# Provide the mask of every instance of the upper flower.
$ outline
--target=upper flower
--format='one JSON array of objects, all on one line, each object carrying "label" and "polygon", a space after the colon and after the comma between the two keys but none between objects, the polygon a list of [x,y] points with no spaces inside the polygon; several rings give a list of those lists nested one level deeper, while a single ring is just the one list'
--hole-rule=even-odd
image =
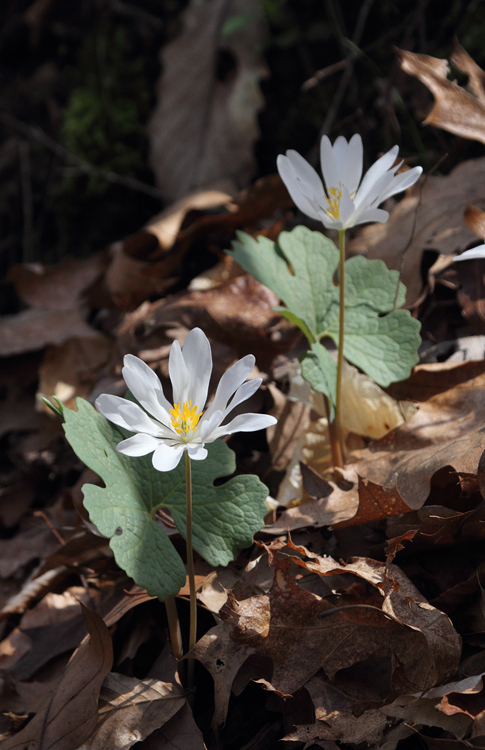
[{"label": "upper flower", "polygon": [[373,164],[361,180],[363,167],[363,148],[361,136],[356,133],[349,142],[342,136],[337,137],[333,147],[327,135],[321,138],[321,165],[325,186],[315,170],[297,151],[290,150],[277,158],[278,171],[297,207],[307,216],[321,221],[327,229],[344,229],[367,222],[387,222],[390,213],[378,207],[383,201],[413,185],[422,173],[422,167],[415,167],[399,175],[395,174],[403,162],[393,166],[399,150],[396,145]]},{"label": "upper flower", "polygon": [[249,432],[265,428],[276,423],[275,417],[258,414],[245,414],[237,416],[226,424],[222,424],[226,417],[237,405],[246,400],[258,389],[262,382],[260,378],[245,382],[254,367],[255,359],[253,355],[243,357],[224,373],[218,385],[214,399],[209,408],[204,413],[212,367],[212,357],[209,341],[201,329],[195,328],[189,332],[182,350],[177,340],[172,344],[169,360],[169,373],[173,390],[174,406],[165,398],[159,378],[147,364],[135,356],[129,354],[124,357],[123,377],[129,389],[140,405],[114,395],[102,394],[96,400],[95,405],[104,416],[115,424],[137,434],[117,444],[117,450],[128,456],[142,456],[153,452],[152,463],[158,471],[169,471],[177,466],[185,449],[193,460],[205,459],[208,453],[203,444],[212,442],[218,438],[239,431]]}]

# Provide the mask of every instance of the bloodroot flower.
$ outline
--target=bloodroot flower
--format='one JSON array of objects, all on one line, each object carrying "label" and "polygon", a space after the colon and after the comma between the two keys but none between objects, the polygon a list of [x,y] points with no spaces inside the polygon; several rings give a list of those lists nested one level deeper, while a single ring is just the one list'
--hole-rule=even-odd
[{"label": "bloodroot flower", "polygon": [[169,373],[173,389],[174,406],[166,399],[159,379],[147,364],[135,356],[129,354],[124,357],[123,377],[130,391],[140,405],[113,395],[103,394],[98,397],[94,405],[111,422],[136,434],[117,444],[117,450],[126,455],[136,457],[153,453],[152,462],[155,469],[166,472],[175,469],[186,449],[191,459],[202,460],[208,455],[204,444],[238,431],[249,432],[265,428],[276,423],[276,419],[271,416],[258,414],[242,414],[223,425],[227,416],[235,407],[249,398],[261,385],[261,378],[245,382],[254,367],[255,359],[253,355],[243,357],[224,373],[218,385],[214,399],[209,408],[204,412],[212,368],[212,358],[210,344],[202,330],[195,328],[189,332],[182,350],[177,340],[172,344],[169,360]]},{"label": "bloodroot flower", "polygon": [[288,150],[285,156],[279,155],[277,161],[278,171],[295,204],[304,214],[323,223],[326,228],[342,230],[367,222],[387,222],[390,213],[378,207],[384,200],[406,189],[415,183],[422,172],[422,167],[415,167],[401,174],[395,175],[402,163],[393,166],[399,150],[398,145],[392,148],[372,165],[361,181],[363,166],[363,148],[361,136],[356,134],[348,141],[340,135],[332,145],[327,135],[321,138],[321,165],[325,186],[313,167],[296,151]]}]

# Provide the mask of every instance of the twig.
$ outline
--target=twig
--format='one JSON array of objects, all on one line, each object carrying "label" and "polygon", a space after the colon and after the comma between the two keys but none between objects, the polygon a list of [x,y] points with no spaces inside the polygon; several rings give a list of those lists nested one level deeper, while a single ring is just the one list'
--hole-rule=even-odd
[{"label": "twig", "polygon": [[[330,106],[320,132],[320,138],[331,130],[334,121],[341,103],[352,77],[354,63],[358,56],[354,50],[345,58],[348,62]],[[359,14],[352,39],[352,47],[358,47],[364,30],[368,14],[373,4],[374,0],[364,0],[360,8]]]},{"label": "twig", "polygon": [[42,510],[34,511],[34,516],[42,518],[46,525],[49,529],[54,535],[60,543],[63,547],[66,543],[66,540],[62,536],[53,526],[50,520],[46,514]]}]

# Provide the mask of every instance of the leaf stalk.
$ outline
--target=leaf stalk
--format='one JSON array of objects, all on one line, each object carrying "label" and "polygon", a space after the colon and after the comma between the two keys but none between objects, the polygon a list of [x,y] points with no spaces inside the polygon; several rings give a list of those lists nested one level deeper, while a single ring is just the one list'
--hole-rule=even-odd
[{"label": "leaf stalk", "polygon": [[[193,556],[192,535],[192,491],[191,460],[187,451],[185,451],[186,487],[186,533],[187,565],[189,582],[190,600],[190,619],[189,642],[189,651],[195,646],[197,637],[197,606]],[[186,688],[189,695],[193,689],[194,673],[194,659],[189,658],[187,666],[187,679]]]},{"label": "leaf stalk", "polygon": [[336,401],[335,426],[343,460],[345,460],[345,453],[343,441],[341,412],[342,402],[342,381],[344,342],[345,314],[345,229],[338,230],[339,240],[339,252],[340,256],[339,263],[339,338],[337,368]]}]

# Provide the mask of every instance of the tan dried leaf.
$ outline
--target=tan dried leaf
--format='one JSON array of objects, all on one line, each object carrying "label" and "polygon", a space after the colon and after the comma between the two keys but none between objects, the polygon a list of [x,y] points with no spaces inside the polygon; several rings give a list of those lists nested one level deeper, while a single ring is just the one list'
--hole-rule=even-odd
[{"label": "tan dried leaf", "polygon": [[112,642],[109,631],[101,617],[81,605],[89,634],[74,653],[66,667],[62,678],[52,694],[47,693],[43,707],[21,732],[6,740],[2,746],[2,750],[19,750],[30,745],[34,747],[56,747],[56,750],[72,750],[86,740],[96,726],[98,698],[102,683],[112,666],[113,656]]},{"label": "tan dried leaf", "polygon": [[116,673],[110,673],[106,677],[101,688],[99,715],[97,726],[87,742],[83,746],[83,750],[104,750],[109,747],[115,750],[126,750],[141,741],[168,722],[185,704],[185,697],[181,686],[150,678],[142,680]]},{"label": "tan dried leaf", "polygon": [[[382,440],[354,453],[352,468],[362,477],[365,484],[377,487],[381,498],[379,504],[388,515],[405,512],[405,507],[416,509],[421,508],[429,494],[431,478],[435,472],[446,466],[452,466],[456,472],[472,475],[476,475],[480,458],[485,447],[485,436],[483,429],[485,418],[485,403],[482,390],[485,386],[485,360],[478,362],[432,364],[418,366],[407,384],[396,385],[396,391],[409,394],[420,403],[420,408],[410,421],[396,429]],[[361,509],[363,519],[367,518],[364,499]],[[389,514],[388,501],[393,505],[394,511]]]},{"label": "tan dried leaf", "polygon": [[454,50],[451,61],[459,70],[469,76],[468,91],[447,78],[450,69],[447,61],[398,49],[401,67],[404,71],[416,77],[429,88],[435,98],[435,104],[423,124],[431,124],[462,137],[479,141],[485,144],[485,74],[455,39]]},{"label": "tan dried leaf", "polygon": [[6,278],[13,284],[18,295],[23,302],[30,307],[42,310],[73,310],[79,306],[82,295],[100,278],[104,271],[108,260],[104,251],[92,254],[89,258],[82,259],[66,258],[59,263],[51,266],[45,266],[39,263],[33,264],[19,264],[11,267]]},{"label": "tan dried leaf", "polygon": [[55,395],[68,409],[76,409],[75,398],[80,397],[87,398],[100,376],[101,369],[108,363],[113,349],[113,342],[106,335],[96,332],[92,337],[86,339],[76,338],[71,338],[58,346],[51,346],[47,348],[39,369],[39,382],[36,407],[40,411],[48,411],[48,407],[41,401],[40,396],[50,398]]},{"label": "tan dried leaf", "polygon": [[485,200],[482,187],[485,180],[485,157],[461,163],[445,176],[430,176],[423,187],[421,197],[419,185],[394,207],[386,224],[372,224],[364,227],[349,245],[351,253],[363,252],[371,259],[380,258],[384,260],[389,269],[402,270],[402,281],[407,289],[407,304],[414,304],[423,292],[421,265],[424,250],[439,252],[444,255],[452,255],[462,251],[472,242],[476,241],[476,234],[464,223],[463,216],[467,206],[471,203],[485,210]]},{"label": "tan dried leaf", "polygon": [[77,310],[44,310],[32,308],[21,312],[15,315],[0,316],[0,356],[5,357],[42,349],[49,344],[59,345],[71,337],[89,338],[98,336],[97,332],[88,325]]},{"label": "tan dried leaf", "polygon": [[480,238],[485,239],[485,212],[473,205],[469,205],[465,210],[464,215],[465,222],[472,231]]},{"label": "tan dried leaf", "polygon": [[[239,602],[232,594],[220,612],[232,641],[240,646],[253,647],[260,657],[269,657],[273,663],[272,685],[282,693],[293,693],[305,684],[322,667],[331,680],[338,671],[347,668],[376,654],[392,657],[394,687],[425,689],[448,677],[456,668],[461,649],[459,639],[448,618],[428,604],[399,570],[392,567],[392,574],[397,586],[387,581],[385,565],[371,560],[359,559],[347,566],[311,553],[303,547],[296,547],[289,542],[288,546],[307,559],[290,555],[282,559],[273,555],[271,564],[275,572],[273,587],[267,595],[251,596]],[[320,575],[335,576],[352,573],[374,587],[375,594],[369,597],[342,595],[342,605],[376,603],[370,607],[345,609],[333,612],[330,604],[300,587],[288,574],[291,562]],[[346,588],[348,579],[344,578],[340,582],[334,581],[335,589]],[[324,612],[332,612],[327,617],[318,617]]]},{"label": "tan dried leaf", "polygon": [[[248,183],[254,169],[253,145],[259,134],[256,116],[264,101],[258,84],[267,72],[259,52],[266,27],[258,0],[193,0],[182,16],[183,32],[165,47],[161,55],[163,71],[159,86],[159,99],[149,125],[151,140],[151,163],[158,184],[167,200],[177,200],[198,187],[210,185],[223,178],[229,178],[239,189]],[[221,31],[226,21],[238,15],[251,16],[250,20],[231,33],[221,37]]]}]

